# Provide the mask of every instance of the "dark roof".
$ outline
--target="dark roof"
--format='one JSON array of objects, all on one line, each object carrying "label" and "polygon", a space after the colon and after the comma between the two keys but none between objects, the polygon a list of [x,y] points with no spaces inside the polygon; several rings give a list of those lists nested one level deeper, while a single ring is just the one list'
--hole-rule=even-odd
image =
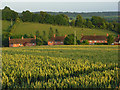
[{"label": "dark roof", "polygon": [[11,44],[17,44],[30,43],[36,43],[36,39],[34,38],[25,38],[23,39],[10,39],[9,42]]},{"label": "dark roof", "polygon": [[114,40],[115,42],[119,42],[120,40],[119,36],[118,38],[117,36]]},{"label": "dark roof", "polygon": [[107,37],[105,36],[82,36],[81,40],[107,40]]},{"label": "dark roof", "polygon": [[57,36],[53,37],[50,39],[48,40],[51,41],[64,41],[65,37],[66,36]]}]

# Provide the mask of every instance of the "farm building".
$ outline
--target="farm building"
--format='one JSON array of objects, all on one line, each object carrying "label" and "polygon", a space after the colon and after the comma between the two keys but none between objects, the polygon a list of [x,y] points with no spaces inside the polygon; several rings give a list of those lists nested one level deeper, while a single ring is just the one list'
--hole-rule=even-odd
[{"label": "farm building", "polygon": [[118,34],[118,38],[117,36],[114,40],[114,43],[112,44],[116,45],[120,45],[120,38]]},{"label": "farm building", "polygon": [[86,40],[88,40],[89,44],[102,43],[107,43],[107,39],[108,33],[107,36],[99,36],[93,35],[87,36],[89,35],[84,36],[82,35],[80,42],[82,42]]},{"label": "farm building", "polygon": [[23,37],[20,39],[10,39],[10,36],[9,39],[9,47],[16,47],[29,46],[36,46],[36,36],[33,37],[35,38],[23,38]]},{"label": "farm building", "polygon": [[55,36],[55,35],[54,33],[54,37],[50,38],[48,41],[48,45],[64,45],[64,40],[66,36],[67,35],[63,36]]}]

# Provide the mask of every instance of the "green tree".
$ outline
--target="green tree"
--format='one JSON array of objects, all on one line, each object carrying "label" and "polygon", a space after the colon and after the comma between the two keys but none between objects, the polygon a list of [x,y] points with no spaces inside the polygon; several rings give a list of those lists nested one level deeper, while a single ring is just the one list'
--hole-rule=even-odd
[{"label": "green tree", "polygon": [[93,26],[92,22],[88,19],[86,19],[86,25],[85,23],[86,27],[91,28],[93,28]]},{"label": "green tree", "polygon": [[79,27],[83,27],[83,23],[84,21],[81,15],[77,15],[75,23],[75,26]]},{"label": "green tree", "polygon": [[105,19],[98,16],[92,16],[91,20],[93,25],[97,28],[100,28],[101,25],[103,25],[103,22],[106,23]]},{"label": "green tree", "polygon": [[46,36],[46,32],[44,30],[43,33],[43,37],[42,35],[43,41],[43,45],[47,45],[47,42],[48,40]]},{"label": "green tree", "polygon": [[35,22],[39,22],[40,20],[40,15],[38,14],[33,14],[32,17],[32,21]]},{"label": "green tree", "polygon": [[65,15],[61,14],[57,15],[56,14],[54,21],[55,19],[55,24],[58,25],[67,25],[65,26],[69,25],[69,21]]},{"label": "green tree", "polygon": [[53,38],[54,33],[52,29],[52,27],[50,27],[49,34],[49,38],[48,36],[49,40],[52,36]]},{"label": "green tree", "polygon": [[85,40],[80,44],[85,45],[89,45],[89,44],[88,40]]},{"label": "green tree", "polygon": [[39,22],[42,23],[46,23],[45,19],[47,14],[46,12],[41,11],[40,13],[40,17]]},{"label": "green tree", "polygon": [[[74,45],[74,34],[71,34],[67,36],[64,40],[64,44],[67,45]],[[76,37],[76,41],[77,43],[77,39]]]},{"label": "green tree", "polygon": [[2,20],[5,20],[12,21],[10,20],[15,21],[18,16],[18,13],[12,10],[8,7],[6,6],[2,11]]},{"label": "green tree", "polygon": [[37,29],[36,33],[36,37],[40,37],[40,33]]},{"label": "green tree", "polygon": [[73,19],[70,24],[71,26],[75,26],[75,20]]},{"label": "green tree", "polygon": [[43,45],[43,40],[39,37],[37,37],[36,40],[36,44],[39,45]]},{"label": "green tree", "polygon": [[59,33],[57,29],[55,31],[55,35],[58,36],[59,36]]},{"label": "green tree", "polygon": [[109,35],[107,38],[107,41],[110,46],[114,41],[114,36],[113,35]]},{"label": "green tree", "polygon": [[27,10],[28,11],[23,11],[22,14],[21,18],[23,22],[32,22],[32,17],[33,13],[31,13],[31,12]]}]

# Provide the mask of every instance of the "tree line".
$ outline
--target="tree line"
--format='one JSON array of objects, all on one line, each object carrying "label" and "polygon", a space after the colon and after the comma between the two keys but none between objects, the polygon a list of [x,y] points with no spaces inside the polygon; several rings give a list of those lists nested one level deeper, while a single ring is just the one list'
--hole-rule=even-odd
[{"label": "tree line", "polygon": [[2,20],[6,20],[11,21],[11,20],[15,21],[18,18],[24,22],[36,22],[44,24],[60,25],[69,26],[77,27],[86,28],[94,28],[105,29],[117,32],[118,33],[120,33],[120,23],[116,22],[110,22],[110,23],[105,20],[105,19],[98,16],[92,16],[92,18],[90,19],[82,19],[84,18],[80,15],[78,15],[75,17],[77,18],[70,21],[69,17],[68,16],[64,14],[52,15],[42,11],[39,13],[33,13],[27,10],[28,11],[24,11],[20,14],[19,14],[16,12],[12,10],[8,7],[6,6],[2,11]]}]

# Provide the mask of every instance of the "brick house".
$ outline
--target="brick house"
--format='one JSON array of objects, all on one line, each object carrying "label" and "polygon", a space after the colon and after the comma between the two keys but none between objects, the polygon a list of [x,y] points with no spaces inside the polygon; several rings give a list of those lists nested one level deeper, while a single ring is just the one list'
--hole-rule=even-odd
[{"label": "brick house", "polygon": [[16,47],[29,46],[36,46],[36,36],[33,37],[35,38],[23,38],[23,37],[20,39],[10,39],[10,36],[9,39],[9,47]]},{"label": "brick house", "polygon": [[108,33],[107,36],[103,36],[99,35],[100,36],[92,35],[89,36],[89,35],[84,36],[82,35],[80,42],[83,42],[84,40],[88,40],[89,44],[102,43],[107,43],[107,39]]},{"label": "brick house", "polygon": [[55,36],[55,35],[54,33],[54,37],[50,38],[48,41],[48,45],[64,45],[64,40],[66,36],[67,35],[63,36]]}]

